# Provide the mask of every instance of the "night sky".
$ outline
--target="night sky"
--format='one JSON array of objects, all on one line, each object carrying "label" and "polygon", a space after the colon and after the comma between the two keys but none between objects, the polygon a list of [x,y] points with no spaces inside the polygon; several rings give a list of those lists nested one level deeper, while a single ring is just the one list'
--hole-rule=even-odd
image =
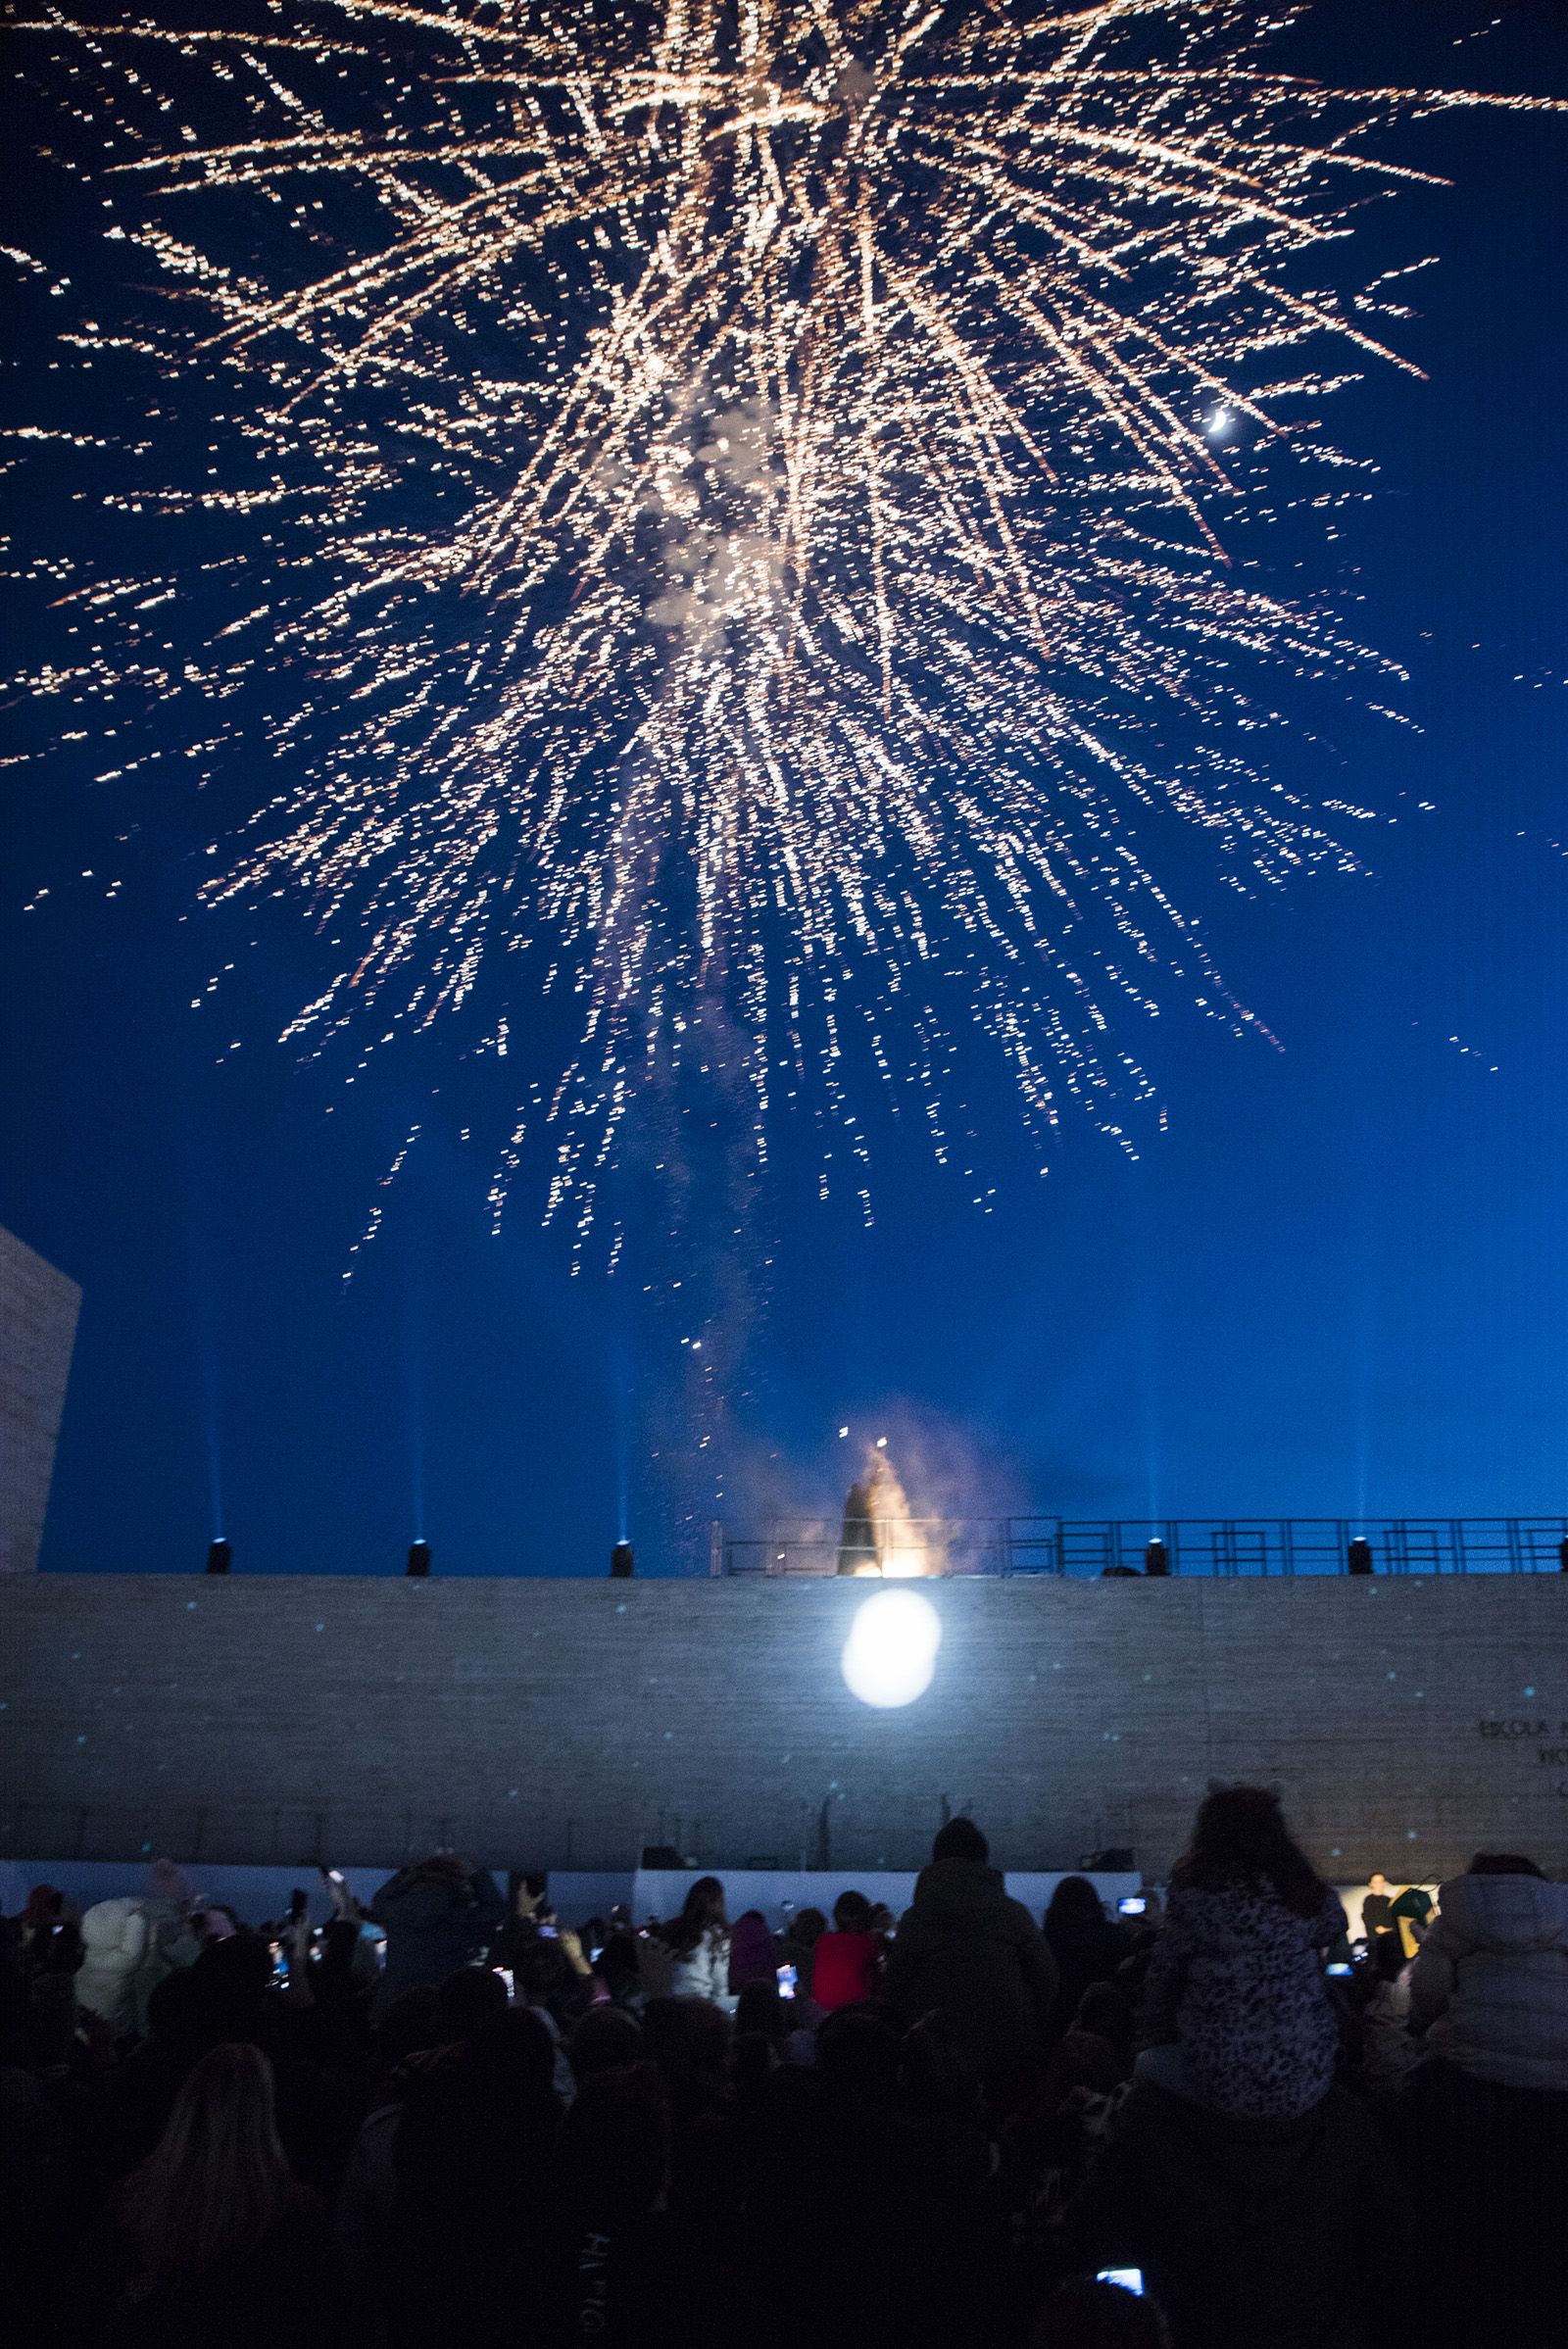
[{"label": "night sky", "polygon": [[[0,1000],[5,1048],[0,1220],[81,1283],[85,1296],[42,1562],[49,1569],[188,1570],[221,1529],[245,1570],[395,1571],[416,1532],[451,1573],[590,1573],[624,1530],[654,1572],[704,1565],[707,1522],[839,1507],[857,1441],[887,1434],[916,1508],[1102,1515],[1490,1516],[1561,1510],[1568,1495],[1568,473],[1562,459],[1568,354],[1568,119],[1472,113],[1390,131],[1381,148],[1452,179],[1373,209],[1346,283],[1432,253],[1397,339],[1429,380],[1371,367],[1328,411],[1332,439],[1381,468],[1333,540],[1280,531],[1281,576],[1355,590],[1360,634],[1409,667],[1405,727],[1362,721],[1331,696],[1305,695],[1287,768],[1306,788],[1373,802],[1386,820],[1356,830],[1366,877],[1317,876],[1250,904],[1178,873],[1223,972],[1283,1048],[1173,1012],[1134,1039],[1167,1113],[1141,1130],[1136,1163],[1069,1113],[1042,1181],[1002,1080],[978,1054],[969,1084],[972,1180],[867,1108],[876,1223],[866,1232],[849,1195],[816,1199],[811,1137],[786,1135],[774,1180],[734,1236],[722,1176],[695,1179],[676,1235],[647,1183],[614,1280],[543,1230],[523,1190],[491,1236],[486,1152],[462,1126],[505,1111],[514,1069],[469,1062],[432,1101],[432,1061],[375,1060],[346,1093],[341,1062],[304,1064],[272,1039],[318,977],[297,905],[269,904],[256,924],[194,905],[214,814],[177,783],[92,786],[86,751],[7,768]],[[1297,70],[1342,80],[1568,94],[1568,18],[1558,4],[1326,0],[1289,40]],[[88,214],[45,162],[14,174],[3,240],[67,263]],[[57,393],[36,301],[22,310],[6,398],[13,420],[45,421]],[[36,469],[17,492],[24,543],[83,547],[84,513]],[[36,43],[11,98],[11,142],[50,138]],[[31,661],[59,644],[39,592],[8,593],[8,633]],[[189,1009],[215,967],[238,961],[218,1015]],[[415,1120],[421,1137],[393,1188],[377,1185]],[[345,1285],[351,1248],[378,1203],[385,1220]],[[90,377],[69,393],[77,428],[93,422]],[[104,432],[128,431],[105,374]],[[82,248],[79,275],[98,292],[106,260]],[[138,852],[115,861],[133,800]]]}]

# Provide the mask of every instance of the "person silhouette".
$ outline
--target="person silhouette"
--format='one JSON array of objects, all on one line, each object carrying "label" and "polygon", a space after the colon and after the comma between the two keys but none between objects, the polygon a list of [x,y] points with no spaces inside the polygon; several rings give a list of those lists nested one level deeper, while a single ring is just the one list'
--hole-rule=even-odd
[{"label": "person silhouette", "polygon": [[874,1461],[867,1473],[854,1483],[846,1499],[836,1572],[840,1575],[868,1575],[881,1573],[881,1558],[875,1519],[875,1501],[882,1475],[881,1461]]}]

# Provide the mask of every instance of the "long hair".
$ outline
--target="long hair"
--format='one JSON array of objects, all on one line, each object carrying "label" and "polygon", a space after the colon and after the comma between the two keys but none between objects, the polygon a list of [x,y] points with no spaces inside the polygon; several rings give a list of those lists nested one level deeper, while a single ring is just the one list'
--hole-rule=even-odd
[{"label": "long hair", "polygon": [[1288,1832],[1278,1795],[1270,1789],[1240,1785],[1211,1787],[1200,1805],[1188,1848],[1172,1870],[1172,1882],[1214,1892],[1235,1885],[1255,1887],[1267,1884],[1290,1911],[1305,1919],[1313,1915],[1325,1896],[1326,1885]]},{"label": "long hair", "polygon": [[715,1877],[706,1876],[695,1881],[689,1888],[680,1916],[664,1929],[664,1935],[672,1951],[679,1957],[688,1957],[710,1932],[726,1930],[725,1900],[723,1883]]},{"label": "long hair", "polygon": [[128,2180],[123,2209],[141,2268],[156,2285],[190,2278],[254,2251],[277,2222],[292,2188],[291,2173],[276,2131],[272,2069],[265,2053],[248,2043],[222,2043],[206,2054],[185,2079],[159,2144]]},{"label": "long hair", "polygon": [[1044,1929],[1049,1938],[1057,1932],[1069,1937],[1080,1934],[1087,1926],[1102,1927],[1106,1921],[1103,1904],[1093,1883],[1081,1874],[1062,1877],[1054,1889],[1044,1915]]}]

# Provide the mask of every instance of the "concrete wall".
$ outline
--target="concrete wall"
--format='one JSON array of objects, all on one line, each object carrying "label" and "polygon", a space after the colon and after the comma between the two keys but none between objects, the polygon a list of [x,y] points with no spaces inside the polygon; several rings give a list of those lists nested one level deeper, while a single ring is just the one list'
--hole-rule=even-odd
[{"label": "concrete wall", "polygon": [[36,1567],[81,1296],[79,1288],[7,1230],[0,1228],[0,1574],[30,1572]]},{"label": "concrete wall", "polygon": [[945,1633],[932,1688],[906,1711],[868,1711],[844,1687],[839,1659],[865,1584],[202,1577],[25,1576],[0,1586],[0,1847],[12,1854],[129,1858],[148,1846],[201,1861],[385,1865],[441,1842],[490,1863],[624,1868],[646,1843],[668,1842],[708,1864],[906,1868],[920,1861],[945,1809],[973,1811],[1006,1867],[1054,1869],[1106,1844],[1133,1844],[1147,1873],[1166,1868],[1209,1776],[1278,1780],[1304,1840],[1336,1879],[1450,1871],[1480,1843],[1519,1846],[1568,1874],[1568,1580],[1554,1577],[1259,1581],[959,1581],[925,1585]]},{"label": "concrete wall", "polygon": [[[128,1895],[147,1895],[151,1889],[148,1860],[85,1861],[32,1853],[25,1861],[0,1859],[0,1915],[18,1915],[33,1886],[43,1882],[58,1890],[80,1915],[100,1900]],[[240,1920],[254,1925],[286,1917],[294,1889],[305,1889],[312,1922],[318,1927],[331,1920],[332,1904],[316,1870],[297,1866],[240,1866],[210,1862],[193,1872],[192,1889],[199,1899],[231,1907]],[[597,1915],[605,1918],[613,1904],[635,1902],[639,1878],[630,1868],[613,1873],[552,1873],[551,1896],[566,1923],[577,1924]],[[349,1888],[368,1906],[387,1875],[383,1867],[344,1870]]]}]

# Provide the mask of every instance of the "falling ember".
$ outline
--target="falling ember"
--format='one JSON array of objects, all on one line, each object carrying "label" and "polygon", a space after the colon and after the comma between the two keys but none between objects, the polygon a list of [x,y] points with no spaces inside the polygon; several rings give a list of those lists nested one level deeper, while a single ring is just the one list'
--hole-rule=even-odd
[{"label": "falling ember", "polygon": [[[1313,503],[1343,495],[1344,465],[1300,422],[1341,366],[1394,359],[1376,328],[1385,289],[1339,301],[1315,285],[1356,197],[1418,173],[1366,151],[1378,126],[1475,98],[1414,91],[1338,94],[1272,71],[1242,0],[923,8],[893,0],[674,0],[641,11],[564,0],[454,7],[305,0],[256,30],[48,17],[22,28],[110,153],[90,168],[113,223],[175,299],[67,338],[97,364],[164,370],[101,496],[168,548],[156,575],[71,580],[72,659],[33,679],[81,724],[125,736],[158,704],[160,749],[115,748],[117,777],[179,748],[203,776],[265,744],[276,786],[219,853],[209,903],[297,895],[345,958],[284,1033],[319,1050],[347,1031],[360,1053],[466,1010],[481,1050],[533,1055],[491,1197],[538,1150],[549,1216],[568,1215],[580,1247],[636,1101],[653,1078],[722,1080],[743,1101],[760,1159],[776,1115],[810,1088],[865,1204],[864,1078],[877,1077],[945,1163],[962,1163],[960,1061],[977,1030],[1006,1062],[1039,1149],[1072,1098],[1125,1149],[1153,1090],[1116,1031],[1171,989],[1236,1028],[1248,1024],[1162,874],[1176,834],[1200,834],[1217,877],[1247,888],[1354,861],[1327,821],[1264,771],[1270,672],[1355,682],[1386,670],[1326,616],[1250,585],[1225,549],[1259,485],[1304,465]],[[564,1065],[542,1066],[535,1007],[557,999],[579,1009]],[[171,479],[198,414],[208,432],[188,480]]]}]

